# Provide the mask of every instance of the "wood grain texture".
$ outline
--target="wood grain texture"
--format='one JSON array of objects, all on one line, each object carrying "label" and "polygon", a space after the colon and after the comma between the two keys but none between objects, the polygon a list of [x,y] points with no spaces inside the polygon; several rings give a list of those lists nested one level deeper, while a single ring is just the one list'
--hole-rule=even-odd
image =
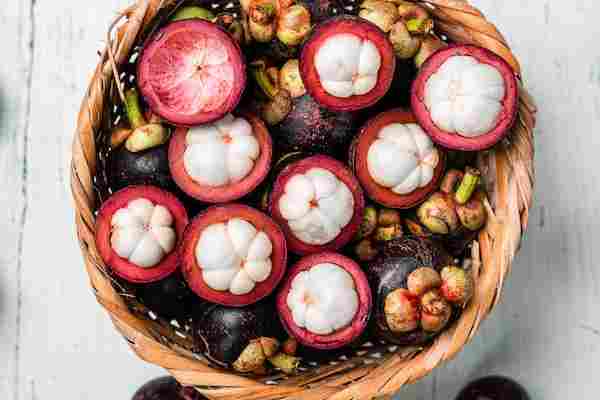
[{"label": "wood grain texture", "polygon": [[[73,0],[53,1],[10,0],[0,8],[0,29],[3,39],[3,59],[13,61],[0,63],[0,128],[1,206],[0,307],[0,399],[128,399],[136,386],[160,371],[138,360],[129,351],[91,295],[74,235],[71,201],[67,190],[69,149],[79,102],[97,58],[95,53],[116,10],[127,6],[128,0]],[[453,398],[466,381],[492,372],[515,376],[531,390],[534,399],[596,398],[600,387],[595,371],[600,354],[600,274],[595,264],[600,252],[594,232],[600,225],[600,212],[595,205],[600,198],[600,172],[595,163],[599,140],[594,136],[600,129],[600,48],[596,42],[600,34],[600,25],[596,21],[600,4],[594,0],[562,2],[535,0],[529,2],[478,0],[474,1],[503,32],[521,62],[526,82],[540,108],[537,136],[537,192],[529,230],[500,304],[473,341],[454,361],[436,370],[430,377],[404,390],[398,399],[444,400]]]}]

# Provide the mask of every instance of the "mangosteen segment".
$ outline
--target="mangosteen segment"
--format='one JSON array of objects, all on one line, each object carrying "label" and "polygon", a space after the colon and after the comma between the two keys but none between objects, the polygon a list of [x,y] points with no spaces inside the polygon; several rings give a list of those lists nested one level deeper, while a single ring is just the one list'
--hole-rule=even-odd
[{"label": "mangosteen segment", "polygon": [[208,301],[229,306],[243,306],[254,303],[270,294],[281,280],[285,271],[287,259],[287,249],[283,233],[274,221],[264,214],[244,205],[231,204],[210,208],[196,217],[186,231],[181,253],[183,274],[190,288],[199,296]]},{"label": "mangosteen segment", "polygon": [[271,259],[272,249],[272,244],[270,239],[263,231],[259,231],[248,221],[238,218],[234,218],[224,223],[212,224],[205,228],[201,234],[195,250],[196,260],[201,269],[204,281],[211,289],[221,291],[228,291],[236,295],[244,295],[252,291],[257,283],[263,282],[270,276],[272,269]]},{"label": "mangosteen segment", "polygon": [[311,255],[303,258],[293,267],[277,296],[277,305],[280,317],[288,333],[305,346],[318,349],[335,349],[350,344],[360,336],[365,329],[370,313],[372,299],[366,276],[354,261],[339,254],[326,252]]},{"label": "mangosteen segment", "polygon": [[302,78],[309,93],[323,106],[336,111],[350,111],[362,109],[371,106],[386,94],[393,80],[395,65],[395,58],[391,44],[383,32],[376,26],[362,19],[348,16],[344,16],[331,19],[318,25],[303,49],[300,60],[300,69]]},{"label": "mangosteen segment", "polygon": [[420,123],[433,139],[447,147],[460,150],[480,150],[492,146],[504,137],[514,121],[517,109],[518,97],[518,88],[514,72],[507,62],[487,49],[474,46],[452,46],[433,54],[421,70],[413,87],[412,104]]},{"label": "mangosteen segment", "polygon": [[141,93],[154,112],[175,125],[190,126],[218,120],[233,109],[239,102],[246,83],[245,67],[240,48],[232,37],[224,30],[210,22],[199,19],[191,19],[171,23],[154,34],[144,47],[138,66],[138,82]]},{"label": "mangosteen segment", "polygon": [[445,167],[445,153],[437,147],[417,123],[413,113],[399,109],[394,109],[377,115],[366,123],[352,145],[350,155],[350,162],[367,194],[373,201],[390,208],[411,208],[425,199],[437,186]]},{"label": "mangosteen segment", "polygon": [[169,149],[169,164],[174,180],[181,189],[189,195],[202,201],[213,203],[225,202],[238,199],[255,189],[265,178],[269,172],[272,155],[272,141],[265,125],[259,118],[251,114],[243,114],[236,117],[230,114],[214,123],[200,125],[189,129],[179,128],[171,141]]},{"label": "mangosteen segment", "polygon": [[353,196],[349,188],[329,171],[322,168],[312,168],[304,174],[297,174],[292,176],[285,186],[285,192],[279,199],[278,206],[281,214],[286,220],[293,234],[302,242],[313,245],[322,245],[330,242],[335,239],[351,220],[354,212],[354,201]]},{"label": "mangosteen segment", "polygon": [[146,198],[140,197],[130,202],[124,207],[117,210],[111,220],[111,247],[116,254],[141,268],[152,268],[162,261],[174,248],[177,240],[176,233],[173,227],[173,216],[166,207],[154,203]]},{"label": "mangosteen segment", "polygon": [[146,283],[161,280],[176,270],[179,264],[176,250],[188,221],[187,213],[184,207],[174,195],[153,186],[131,186],[116,192],[103,204],[97,217],[96,230],[96,243],[103,261],[119,276],[132,283]]},{"label": "mangosteen segment", "polygon": [[367,158],[368,170],[372,177],[379,185],[389,188],[395,193],[402,195],[408,194],[419,188],[423,188],[430,184],[434,177],[434,172],[440,160],[440,153],[429,138],[417,124],[408,124],[392,123],[380,130],[375,141],[370,146]]},{"label": "mangosteen segment", "polygon": [[355,95],[363,95],[368,93],[375,87],[381,63],[381,56],[376,46],[369,40],[363,40],[356,35],[343,33],[334,35],[326,39],[316,53],[314,61],[321,85],[331,96],[346,98]]},{"label": "mangosteen segment", "polygon": [[287,296],[287,306],[291,311],[294,322],[298,327],[303,328],[314,334],[321,335],[328,335],[349,325],[352,321],[358,309],[358,297],[352,276],[340,266],[330,263],[321,263],[301,272],[292,279],[291,289]]},{"label": "mangosteen segment", "polygon": [[273,216],[283,227],[291,250],[299,254],[305,254],[328,250],[338,249],[350,241],[359,228],[364,208],[364,200],[360,186],[356,180],[343,164],[336,160],[325,156],[313,156],[290,165],[277,177],[270,201],[270,209]]},{"label": "mangosteen segment", "polygon": [[202,185],[213,187],[217,187],[239,182],[251,172],[260,153],[260,149],[258,141],[254,135],[252,127],[248,121],[242,118],[235,118],[230,113],[222,119],[212,124],[207,124],[192,128],[187,132],[186,139],[187,147],[184,154],[184,166],[187,173],[193,180]]}]

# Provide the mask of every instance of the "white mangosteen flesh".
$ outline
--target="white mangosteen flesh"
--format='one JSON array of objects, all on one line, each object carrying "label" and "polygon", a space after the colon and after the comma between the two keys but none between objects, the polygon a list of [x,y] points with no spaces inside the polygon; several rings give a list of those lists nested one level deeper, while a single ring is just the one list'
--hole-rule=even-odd
[{"label": "white mangosteen flesh", "polygon": [[419,188],[427,186],[433,178],[435,170],[440,160],[440,153],[427,134],[416,124],[391,123],[380,130],[376,139],[369,148],[367,162],[369,173],[374,181],[380,185],[391,189],[395,194],[406,195]]},{"label": "white mangosteen flesh", "polygon": [[502,102],[505,96],[506,89],[504,80],[500,72],[495,68],[487,64],[481,63],[473,57],[467,56],[454,56],[449,58],[444,63],[427,81],[425,89],[425,103],[435,124],[445,131],[458,134],[465,137],[478,137],[491,131],[497,123],[503,106]]},{"label": "white mangosteen flesh", "polygon": [[140,198],[129,202],[127,206],[116,211],[112,217],[111,222],[112,229],[111,236],[111,246],[117,255],[142,268],[151,268],[160,263],[175,247],[177,240],[176,233],[173,227],[174,220],[172,215],[168,209],[161,205],[153,204],[149,199]]},{"label": "white mangosteen flesh", "polygon": [[278,203],[279,211],[288,224],[294,236],[303,242],[310,245],[324,245],[334,240],[349,223],[352,219],[354,212],[354,197],[349,188],[331,172],[322,168],[312,168],[305,173],[293,175],[285,185],[285,192],[280,198]]},{"label": "white mangosteen flesh", "polygon": [[317,51],[315,56],[314,63],[322,87],[329,94],[336,97],[347,98],[356,95],[363,95],[368,93],[377,85],[378,74],[381,64],[381,56],[379,50],[372,41],[362,39],[354,34],[342,33],[329,37]]},{"label": "white mangosteen flesh", "polygon": [[307,270],[301,272],[294,277],[286,300],[295,324],[299,327],[307,329],[309,332],[320,335],[328,335],[351,324],[358,310],[359,300],[354,281],[351,275],[344,269],[336,264],[322,263],[314,266]]},{"label": "white mangosteen flesh", "polygon": [[255,162],[261,153],[258,141],[254,135],[252,125],[243,118],[234,118],[230,113],[222,119],[214,123],[191,128],[188,132],[186,138],[187,147],[184,153],[184,166],[187,173],[194,181],[201,185],[216,187],[223,186],[241,181],[252,171]]},{"label": "white mangosteen flesh", "polygon": [[243,295],[251,292],[257,284],[264,281],[270,276],[272,269],[271,255],[273,250],[272,242],[265,232],[259,231],[248,221],[238,218],[234,218],[224,223],[211,224],[203,230],[195,248],[195,255],[197,263],[202,270],[204,283],[213,290],[222,291],[228,291],[235,295]]},{"label": "white mangosteen flesh", "polygon": [[[228,99],[233,89],[235,81],[235,73],[232,60],[226,48],[219,39],[208,36],[202,32],[181,31],[171,35],[163,46],[165,50],[156,52],[150,62],[150,75],[154,78],[149,82],[160,97],[163,104],[171,110],[175,110],[179,113],[189,115],[194,114],[201,110],[205,112],[219,111]],[[169,90],[165,90],[166,81]]]}]

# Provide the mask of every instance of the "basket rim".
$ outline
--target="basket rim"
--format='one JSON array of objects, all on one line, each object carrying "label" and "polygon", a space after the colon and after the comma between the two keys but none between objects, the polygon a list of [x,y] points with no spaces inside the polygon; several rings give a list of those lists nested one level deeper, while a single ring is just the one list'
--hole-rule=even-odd
[{"label": "basket rim", "polygon": [[[115,327],[128,341],[134,352],[145,361],[164,367],[183,384],[193,385],[208,398],[223,399],[359,399],[393,395],[404,385],[421,379],[441,363],[454,357],[476,333],[481,323],[499,301],[504,281],[508,274],[528,223],[534,182],[534,131],[537,108],[521,81],[521,67],[502,34],[483,14],[466,0],[413,0],[418,4],[427,7],[440,31],[452,41],[473,44],[488,48],[503,58],[513,67],[520,81],[519,113],[510,140],[505,140],[491,150],[478,154],[478,165],[487,178],[489,197],[486,208],[490,217],[488,224],[473,244],[471,257],[472,271],[476,280],[475,296],[456,322],[424,349],[406,348],[376,363],[357,365],[353,364],[322,367],[319,373],[303,377],[291,378],[278,385],[272,385],[211,367],[158,342],[149,326],[129,310],[102,269],[103,265],[95,244],[95,213],[98,204],[94,184],[97,162],[97,138],[111,85],[118,79],[116,66],[125,62],[140,32],[147,27],[162,8],[174,5],[182,0],[136,0],[111,23],[107,38],[107,46],[102,53],[81,105],[74,137],[71,167],[71,187],[76,217],[76,230],[90,282],[98,301],[107,311]],[[117,37],[113,38],[113,31],[118,28]],[[117,82],[116,91],[123,92]]]}]

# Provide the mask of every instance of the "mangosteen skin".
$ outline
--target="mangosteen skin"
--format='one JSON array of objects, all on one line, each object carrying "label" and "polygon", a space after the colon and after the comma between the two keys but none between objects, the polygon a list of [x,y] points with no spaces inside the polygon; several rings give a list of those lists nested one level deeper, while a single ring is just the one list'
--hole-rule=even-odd
[{"label": "mangosteen skin", "polygon": [[306,94],[293,100],[293,108],[283,121],[273,128],[274,141],[282,153],[298,151],[309,153],[327,154],[338,158],[346,154],[350,144],[360,125],[359,113],[330,111],[316,103],[310,95]]},{"label": "mangosteen skin", "polygon": [[453,263],[453,258],[436,242],[428,238],[421,238],[413,236],[407,236],[387,242],[382,247],[378,257],[366,266],[366,272],[374,298],[373,317],[371,321],[371,329],[375,336],[398,345],[419,345],[425,343],[436,335],[419,329],[403,334],[394,333],[389,328],[386,321],[384,310],[385,300],[388,294],[399,288],[407,288],[407,279],[409,274],[416,269],[425,266],[429,266],[440,272],[442,268]]},{"label": "mangosteen skin", "polygon": [[204,348],[203,353],[212,361],[224,367],[228,367],[232,365],[251,341],[260,337],[269,337],[282,338],[284,332],[278,320],[275,307],[272,301],[263,301],[253,305],[241,308],[212,305],[205,307],[200,307],[193,315],[192,329],[196,341]]},{"label": "mangosteen skin", "polygon": [[530,398],[526,391],[520,384],[509,378],[498,376],[488,376],[469,383],[459,394],[455,400],[477,400],[481,399],[498,400],[530,400]]},{"label": "mangosteen skin", "polygon": [[305,3],[310,10],[311,16],[313,23],[317,24],[326,20],[333,17],[341,15],[346,13],[343,2],[340,0],[304,0]]},{"label": "mangosteen skin", "polygon": [[115,191],[133,185],[153,185],[168,190],[172,189],[175,185],[170,173],[168,158],[168,146],[163,145],[148,150],[136,153],[130,152],[123,146],[111,152],[109,156],[108,174],[109,186]]},{"label": "mangosteen skin", "polygon": [[166,278],[156,282],[140,285],[136,293],[141,302],[149,309],[155,313],[160,317],[170,320],[174,319],[179,320],[183,320],[189,317],[195,304],[202,301],[188,288],[180,272],[175,272]]},{"label": "mangosteen skin", "polygon": [[192,388],[183,388],[172,376],[166,376],[151,380],[138,389],[132,398],[132,400],[202,400],[206,398]]}]

